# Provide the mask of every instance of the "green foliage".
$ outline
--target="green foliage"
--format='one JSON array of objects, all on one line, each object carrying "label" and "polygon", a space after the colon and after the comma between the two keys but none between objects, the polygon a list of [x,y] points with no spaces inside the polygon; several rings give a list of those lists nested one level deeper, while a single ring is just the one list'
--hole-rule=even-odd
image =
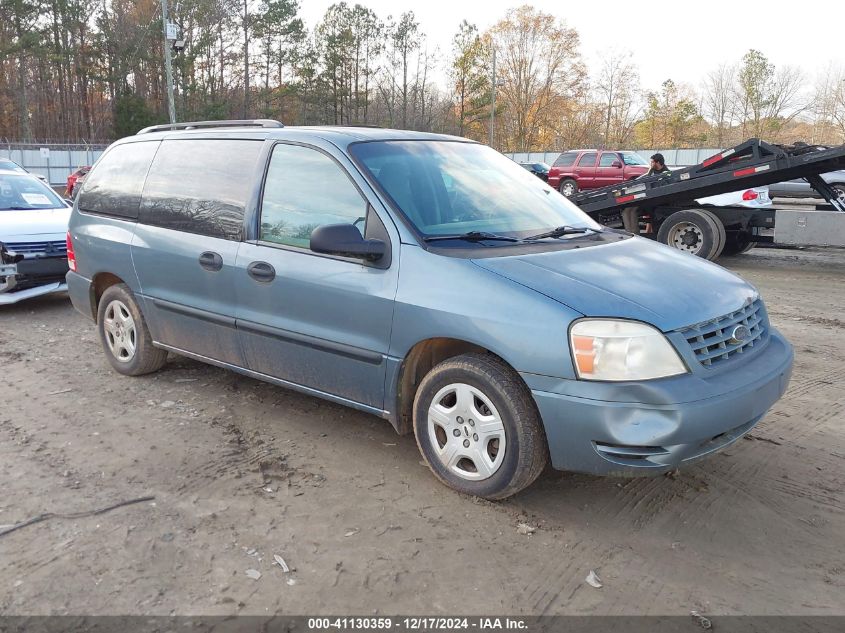
[{"label": "green foliage", "polygon": [[114,100],[114,137],[119,138],[135,134],[141,129],[147,126],[163,122],[151,109],[144,99],[133,93],[124,93]]},{"label": "green foliage", "polygon": [[481,122],[489,116],[492,97],[491,83],[487,66],[491,56],[490,44],[479,36],[477,27],[464,20],[453,39],[451,73],[453,84],[453,100],[457,118],[459,135],[481,140],[484,135],[484,127]]}]

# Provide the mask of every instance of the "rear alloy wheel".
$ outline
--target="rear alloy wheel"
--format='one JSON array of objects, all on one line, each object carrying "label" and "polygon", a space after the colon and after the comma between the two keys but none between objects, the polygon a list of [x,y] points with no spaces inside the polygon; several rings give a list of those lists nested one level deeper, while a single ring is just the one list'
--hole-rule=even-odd
[{"label": "rear alloy wheel", "polygon": [[156,371],[166,362],[167,351],[154,347],[151,336],[132,292],[125,284],[116,284],[106,289],[101,298],[98,307],[97,329],[107,358],[114,369],[124,375],[138,376]]},{"label": "rear alloy wheel", "polygon": [[448,359],[435,366],[423,379],[416,394],[413,409],[416,440],[422,455],[435,476],[445,484],[463,493],[494,500],[506,498],[529,486],[542,471],[548,460],[547,444],[535,403],[526,386],[518,375],[500,359],[489,354],[471,353]]},{"label": "rear alloy wheel", "polygon": [[718,225],[711,215],[699,209],[679,211],[674,213],[664,220],[659,229],[657,237],[658,241],[686,253],[707,259],[712,259],[722,245]]},{"label": "rear alloy wheel", "polygon": [[567,178],[562,181],[560,185],[560,193],[566,197],[570,197],[574,195],[579,191],[578,186],[575,180]]}]

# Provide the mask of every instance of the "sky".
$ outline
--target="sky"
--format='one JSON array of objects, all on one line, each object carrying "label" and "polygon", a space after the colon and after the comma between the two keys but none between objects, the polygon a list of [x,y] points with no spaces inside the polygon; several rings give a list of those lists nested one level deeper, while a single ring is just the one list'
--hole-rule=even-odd
[{"label": "sky", "polygon": [[[845,64],[845,54],[835,24],[841,24],[845,15],[845,4],[840,0],[805,0],[788,4],[782,0],[758,0],[754,2],[715,0],[678,2],[671,0],[638,1],[607,0],[603,2],[558,0],[535,2],[528,3],[561,19],[577,30],[581,39],[581,53],[591,72],[597,70],[603,51],[631,52],[640,72],[643,88],[656,90],[666,78],[698,87],[708,71],[725,62],[736,63],[749,48],[757,48],[776,65],[795,65],[803,68],[811,78],[832,62]],[[382,18],[412,9],[428,39],[429,47],[439,46],[444,62],[451,50],[451,40],[463,18],[475,24],[483,31],[503,17],[507,10],[522,3],[518,0],[347,0],[348,4],[360,3],[372,9]],[[302,15],[310,29],[317,23],[334,0],[300,0]],[[441,84],[446,72],[440,68]]]}]

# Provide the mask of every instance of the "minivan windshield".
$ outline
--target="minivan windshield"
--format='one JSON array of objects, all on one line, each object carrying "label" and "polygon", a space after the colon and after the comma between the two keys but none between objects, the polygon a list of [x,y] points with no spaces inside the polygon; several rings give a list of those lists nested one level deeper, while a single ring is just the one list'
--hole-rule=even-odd
[{"label": "minivan windshield", "polygon": [[63,208],[67,206],[51,189],[34,176],[28,174],[6,173],[0,175],[0,211],[17,210],[29,210]]},{"label": "minivan windshield", "polygon": [[[414,140],[410,141],[379,141],[354,143],[348,148],[353,157],[390,197],[396,206],[424,238],[453,235],[482,234],[523,238],[564,226],[600,230],[600,226],[560,194],[518,164],[487,146],[466,142]],[[566,233],[567,238],[578,238],[586,233]],[[496,245],[508,245],[508,240],[499,240]]]}]

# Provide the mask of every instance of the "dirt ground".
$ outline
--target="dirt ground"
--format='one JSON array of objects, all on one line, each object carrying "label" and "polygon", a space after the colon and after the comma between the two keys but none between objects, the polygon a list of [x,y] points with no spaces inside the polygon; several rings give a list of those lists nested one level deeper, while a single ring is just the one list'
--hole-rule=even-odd
[{"label": "dirt ground", "polygon": [[[159,374],[127,379],[109,369],[92,326],[61,296],[5,307],[0,314],[0,360],[3,403],[0,416],[0,527],[47,512],[75,513],[147,495],[156,499],[84,519],[53,518],[0,537],[0,613],[11,614],[613,614],[845,614],[845,251],[760,249],[721,262],[761,288],[773,322],[796,346],[796,366],[788,394],[744,440],[672,478],[608,479],[548,471],[524,494],[497,504],[461,496],[441,486],[422,464],[413,436],[397,437],[388,422],[176,356]],[[594,569],[605,585],[597,590],[584,582]],[[286,574],[273,560],[279,554],[293,570]],[[530,536],[520,522],[538,528]]]}]

